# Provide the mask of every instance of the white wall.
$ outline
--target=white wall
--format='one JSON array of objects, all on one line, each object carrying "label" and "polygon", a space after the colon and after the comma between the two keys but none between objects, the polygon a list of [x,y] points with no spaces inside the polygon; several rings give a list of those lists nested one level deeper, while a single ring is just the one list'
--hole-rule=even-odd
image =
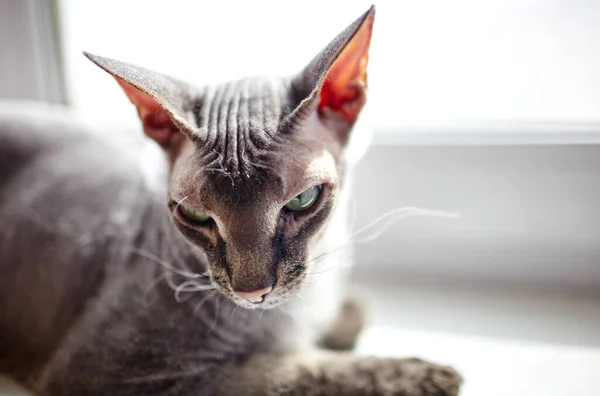
[{"label": "white wall", "polygon": [[0,6],[0,97],[18,99],[44,99],[43,88],[39,71],[40,63],[36,47],[36,33],[34,26],[33,6],[31,1],[24,0],[20,2],[13,2],[5,1]]},{"label": "white wall", "polygon": [[0,2],[0,98],[39,100],[57,103],[64,103],[65,97],[65,88],[61,65],[59,29],[56,24],[56,9],[54,1],[19,0]]},{"label": "white wall", "polygon": [[423,275],[499,281],[552,283],[558,286],[600,287],[600,145],[503,145],[409,146],[379,145],[371,148],[358,172],[355,189],[357,228],[369,222],[387,210],[402,206],[415,206],[461,212],[462,219],[411,218],[393,226],[378,240],[356,247],[356,257],[362,271],[394,270],[401,276]]}]

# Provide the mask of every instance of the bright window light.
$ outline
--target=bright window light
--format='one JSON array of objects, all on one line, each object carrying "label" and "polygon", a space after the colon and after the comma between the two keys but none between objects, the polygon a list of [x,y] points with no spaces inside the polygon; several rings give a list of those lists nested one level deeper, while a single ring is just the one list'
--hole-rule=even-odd
[{"label": "bright window light", "polygon": [[[458,0],[381,0],[376,2],[377,12],[370,64],[370,116],[376,127],[389,128],[415,124],[436,124],[452,121],[599,122],[600,113],[600,2],[596,0],[506,0],[502,1]],[[299,70],[338,32],[367,9],[370,3],[366,1],[332,0],[290,2],[278,1],[245,2],[236,0],[198,1],[105,0],[101,1],[61,0],[65,60],[71,103],[99,125],[112,127],[137,126],[136,114],[116,84],[81,55],[82,50],[134,63],[179,77],[196,84],[209,84],[253,74],[284,74]]]}]

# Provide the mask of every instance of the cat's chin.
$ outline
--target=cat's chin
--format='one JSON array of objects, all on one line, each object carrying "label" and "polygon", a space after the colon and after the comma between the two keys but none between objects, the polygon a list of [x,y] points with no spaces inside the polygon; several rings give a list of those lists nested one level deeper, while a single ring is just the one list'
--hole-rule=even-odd
[{"label": "cat's chin", "polygon": [[280,305],[284,303],[289,299],[285,297],[273,295],[274,296],[267,296],[260,302],[251,302],[244,299],[231,294],[227,294],[227,297],[231,300],[237,305],[243,308],[251,310],[267,310],[275,308]]},{"label": "cat's chin", "polygon": [[262,296],[262,300],[257,302],[250,301],[244,296],[234,292],[231,287],[229,282],[225,276],[220,276],[215,274],[215,269],[213,268],[211,274],[211,283],[217,292],[238,306],[250,310],[267,310],[275,308],[296,298],[302,299],[298,294],[305,286],[306,271],[301,273],[292,278],[289,278],[282,282],[276,282],[272,289],[268,290],[267,293]]},{"label": "cat's chin", "polygon": [[243,308],[251,310],[269,310],[277,307],[289,301],[290,299],[290,294],[286,293],[282,294],[275,291],[268,295],[260,302],[251,302],[237,296],[232,293],[228,292],[224,293],[228,299],[229,299],[237,305]]},{"label": "cat's chin", "polygon": [[272,303],[272,302],[265,301],[258,303],[254,303],[250,302],[237,298],[233,298],[230,296],[228,296],[235,304],[243,308],[251,310],[266,310],[273,309],[285,301]]}]

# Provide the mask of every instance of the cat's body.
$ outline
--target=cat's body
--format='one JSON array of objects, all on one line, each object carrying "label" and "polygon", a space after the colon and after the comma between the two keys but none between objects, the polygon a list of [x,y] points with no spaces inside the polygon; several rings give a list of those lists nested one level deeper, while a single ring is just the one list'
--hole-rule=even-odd
[{"label": "cat's body", "polygon": [[[91,367],[86,368],[77,357],[77,366],[68,370],[91,370],[113,366],[115,376],[126,375],[115,382],[134,376],[176,376],[190,374],[199,366],[204,370],[229,359],[262,350],[306,346],[316,341],[315,325],[323,326],[323,321],[308,323],[309,313],[333,309],[322,304],[335,305],[333,287],[329,282],[320,297],[314,311],[306,305],[313,300],[310,286],[297,301],[291,301],[278,309],[263,311],[242,309],[213,290],[180,293],[182,302],[177,302],[166,276],[179,286],[189,278],[173,273],[156,261],[161,260],[176,268],[190,268],[191,262],[196,273],[206,272],[205,257],[195,253],[172,225],[164,208],[164,196],[148,188],[134,158],[82,127],[73,127],[74,121],[65,110],[52,115],[37,106],[25,111],[14,111],[19,105],[4,104],[4,113],[0,119],[3,155],[0,212],[4,226],[0,232],[0,265],[2,269],[0,309],[1,368],[19,373],[30,370],[32,364],[42,369],[50,359],[62,360],[64,354],[52,355],[59,344],[69,353],[82,347],[101,350],[105,360],[85,359]],[[124,357],[134,369],[137,362],[150,363],[153,354],[156,361],[137,375],[119,366],[118,361]],[[165,338],[180,340],[181,346],[165,344]],[[137,345],[131,338],[142,340],[143,345]]]},{"label": "cat's body", "polygon": [[[167,211],[164,191],[149,188],[134,157],[95,135],[64,112],[6,106],[0,112],[0,373],[7,373],[41,395],[259,395],[268,394],[347,395],[351,394],[446,395],[457,394],[459,378],[452,370],[416,360],[372,359],[314,349],[319,342],[338,348],[351,348],[361,323],[336,324],[336,315],[340,310],[347,251],[337,249],[348,241],[348,164],[320,136],[328,132],[316,117],[306,117],[306,100],[299,106],[301,118],[286,118],[296,105],[274,88],[222,104],[224,96],[235,98],[235,89],[209,100],[204,92],[191,120],[176,102],[186,96],[161,79],[146,92],[153,100],[166,95],[160,102],[170,115],[144,110],[150,100],[123,81],[148,81],[147,75],[93,56],[93,61],[119,76],[118,80],[138,108],[147,134],[165,147],[171,174],[169,196],[176,203]],[[288,216],[269,229],[270,205],[278,199],[272,189],[306,177],[313,180],[336,161],[331,178],[318,190],[327,195],[306,220]],[[194,191],[205,184],[216,197],[212,207],[214,223],[187,223],[189,214],[204,216],[198,209],[177,212],[188,197],[196,209]],[[307,136],[288,151],[275,132],[284,118],[293,131],[296,124],[311,125]],[[194,131],[203,131],[198,157],[180,131],[190,127],[193,120]],[[338,343],[329,328],[351,328],[349,340]],[[232,125],[247,123],[246,136],[231,135]],[[285,172],[278,174],[280,161],[299,162]],[[356,116],[355,103],[341,108],[345,117]],[[212,201],[200,188],[201,206]],[[222,215],[215,207],[233,199]],[[255,300],[255,289],[267,287],[260,298]],[[302,176],[317,165],[316,176]],[[270,232],[284,233],[271,242]],[[282,103],[274,105],[268,101],[278,97]],[[259,303],[270,309],[254,309]],[[354,310],[351,318],[361,318]]]}]

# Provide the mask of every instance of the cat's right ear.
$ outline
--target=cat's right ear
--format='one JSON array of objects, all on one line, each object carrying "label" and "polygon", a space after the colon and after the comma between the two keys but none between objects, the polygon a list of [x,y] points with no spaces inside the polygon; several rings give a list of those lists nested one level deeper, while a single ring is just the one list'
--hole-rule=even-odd
[{"label": "cat's right ear", "polygon": [[166,150],[180,133],[195,135],[196,131],[188,114],[184,111],[186,107],[184,102],[190,99],[190,94],[186,92],[185,85],[167,76],[136,66],[123,62],[98,56],[85,52],[85,56],[98,66],[113,76],[131,101],[136,107],[146,135],[154,140]]}]

